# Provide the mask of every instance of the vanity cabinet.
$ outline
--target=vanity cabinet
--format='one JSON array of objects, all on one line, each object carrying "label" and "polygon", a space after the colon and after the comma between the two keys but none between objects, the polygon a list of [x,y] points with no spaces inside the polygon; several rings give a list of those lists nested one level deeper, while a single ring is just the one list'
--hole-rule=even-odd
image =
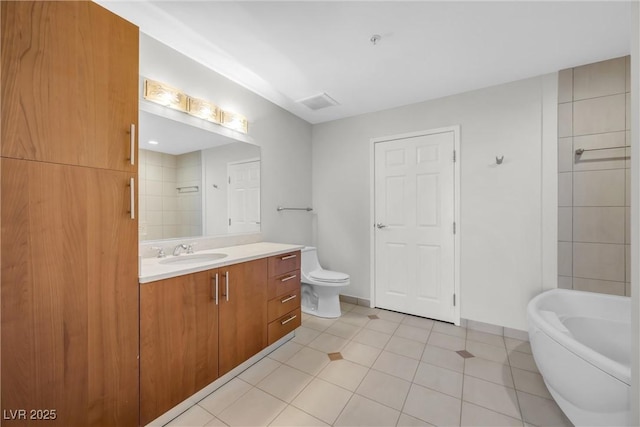
[{"label": "vanity cabinet", "polygon": [[212,382],[218,378],[218,321],[219,301],[216,297],[216,284],[220,278],[217,268],[204,272],[190,274],[141,285],[140,327],[141,381],[141,424],[145,425]]},{"label": "vanity cabinet", "polygon": [[299,250],[290,253],[269,257],[268,314],[268,328],[267,332],[269,345],[281,338],[301,325],[301,300],[300,263],[301,254]]},{"label": "vanity cabinet", "polygon": [[221,281],[219,287],[220,311],[219,350],[219,374],[223,375],[243,362],[259,352],[267,346],[267,272],[268,260],[265,258],[220,268]]},{"label": "vanity cabinet", "polygon": [[140,337],[141,359],[141,424],[145,425],[259,352],[267,346],[267,258],[152,282],[140,285],[141,301]]},{"label": "vanity cabinet", "polygon": [[[137,124],[138,86],[138,28],[92,2],[1,1],[0,5],[1,65],[0,187],[1,351],[0,399],[4,425],[91,426],[135,426],[139,424],[139,347],[138,224],[135,215],[137,199],[133,191],[138,168],[128,160],[136,140],[130,124]],[[26,410],[26,419],[19,417],[18,410]]]},{"label": "vanity cabinet", "polygon": [[300,325],[300,251],[243,262],[201,272],[140,284],[141,302],[140,338],[141,358],[141,424],[145,425],[252,357]]}]

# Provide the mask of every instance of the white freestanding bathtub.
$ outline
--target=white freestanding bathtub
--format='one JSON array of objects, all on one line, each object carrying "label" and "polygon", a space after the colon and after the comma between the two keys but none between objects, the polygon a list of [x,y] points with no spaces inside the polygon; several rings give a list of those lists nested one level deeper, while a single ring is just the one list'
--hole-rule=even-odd
[{"label": "white freestanding bathtub", "polygon": [[579,291],[557,289],[542,293],[530,301],[527,308],[530,343],[535,361],[552,396],[570,420],[577,426],[597,425],[606,426],[625,426],[630,424],[630,403],[631,311],[630,298]]}]

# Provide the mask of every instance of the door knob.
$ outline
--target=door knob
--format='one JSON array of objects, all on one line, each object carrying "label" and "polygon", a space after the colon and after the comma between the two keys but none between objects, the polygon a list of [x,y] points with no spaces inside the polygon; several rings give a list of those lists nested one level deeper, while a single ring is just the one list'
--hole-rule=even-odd
[{"label": "door knob", "polygon": [[384,224],[380,223],[376,223],[375,226],[379,229],[385,228],[387,226]]}]

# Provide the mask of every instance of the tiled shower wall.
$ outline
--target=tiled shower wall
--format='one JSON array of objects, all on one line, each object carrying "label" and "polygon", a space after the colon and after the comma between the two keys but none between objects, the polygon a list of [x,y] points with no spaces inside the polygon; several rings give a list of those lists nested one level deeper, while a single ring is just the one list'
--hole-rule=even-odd
[{"label": "tiled shower wall", "polygon": [[[202,171],[200,151],[178,155],[174,155],[139,149],[139,240],[152,240],[202,235]],[[192,187],[197,187],[198,191],[182,193],[178,191],[178,187]]]},{"label": "tiled shower wall", "polygon": [[[619,295],[630,295],[630,276],[629,272],[630,238],[629,222],[630,214],[630,119],[630,60],[628,56],[564,70],[559,73],[558,108],[558,183],[559,187],[558,248],[558,287]],[[574,153],[579,148],[587,150],[581,156]]]}]

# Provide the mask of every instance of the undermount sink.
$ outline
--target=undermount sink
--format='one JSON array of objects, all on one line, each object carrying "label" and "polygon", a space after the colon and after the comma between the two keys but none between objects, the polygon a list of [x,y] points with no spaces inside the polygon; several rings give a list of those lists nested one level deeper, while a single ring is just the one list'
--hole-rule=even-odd
[{"label": "undermount sink", "polygon": [[160,260],[159,263],[163,264],[177,265],[203,263],[201,262],[213,261],[227,257],[227,254],[221,253],[208,253],[206,254],[202,254],[180,255]]}]

